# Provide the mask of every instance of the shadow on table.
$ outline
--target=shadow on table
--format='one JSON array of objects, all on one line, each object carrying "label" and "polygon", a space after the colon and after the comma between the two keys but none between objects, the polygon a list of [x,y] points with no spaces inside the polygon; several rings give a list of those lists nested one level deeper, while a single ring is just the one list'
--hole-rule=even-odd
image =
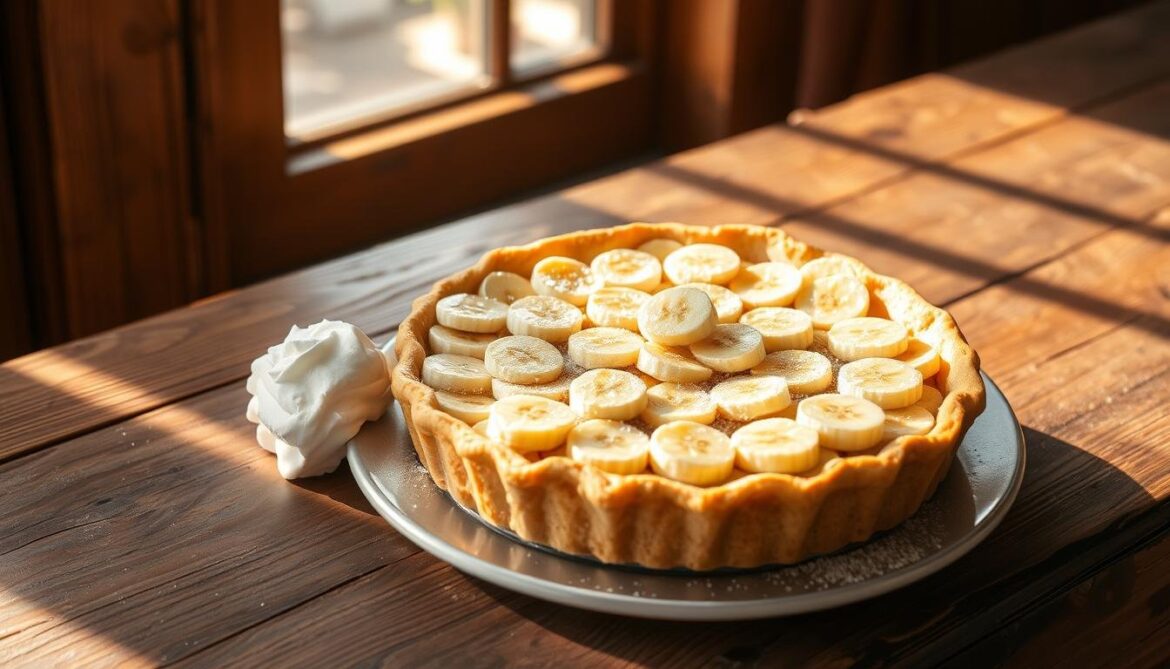
[{"label": "shadow on table", "polygon": [[[1107,539],[1125,531],[1125,520],[1153,506],[1153,496],[1120,469],[1072,444],[1032,428],[1024,428],[1030,457],[1021,493],[1001,526],[980,546],[948,568],[902,590],[842,608],[795,617],[729,623],[682,623],[636,619],[572,609],[548,603],[467,578],[521,619],[495,638],[501,658],[519,657],[538,638],[524,632],[524,627],[537,626],[557,638],[529,651],[547,654],[547,659],[577,657],[571,647],[639,663],[733,664],[747,662],[795,664],[853,661],[868,664],[899,660],[934,663],[961,653],[965,647],[1007,624],[1011,616],[1045,595],[1083,578],[1120,549]],[[1124,448],[1125,444],[1096,446],[1106,452]],[[1036,632],[1035,625],[1020,632]]]}]

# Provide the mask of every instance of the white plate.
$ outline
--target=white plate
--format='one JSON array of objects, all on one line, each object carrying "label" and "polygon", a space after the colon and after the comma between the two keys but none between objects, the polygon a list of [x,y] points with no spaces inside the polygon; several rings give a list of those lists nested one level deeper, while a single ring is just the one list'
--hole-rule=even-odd
[{"label": "white plate", "polygon": [[979,543],[999,524],[1017,494],[1024,473],[1025,445],[1018,421],[1000,390],[984,374],[988,406],[966,435],[950,472],[935,495],[910,520],[865,544],[791,566],[701,573],[613,566],[540,547],[486,525],[436,487],[416,457],[399,406],[393,405],[384,419],[366,425],[348,446],[349,466],[363,493],[392,526],[423,549],[468,574],[521,593],[570,606],[630,616],[680,620],[735,620],[788,615],[825,609],[874,597],[921,579],[952,563]]}]

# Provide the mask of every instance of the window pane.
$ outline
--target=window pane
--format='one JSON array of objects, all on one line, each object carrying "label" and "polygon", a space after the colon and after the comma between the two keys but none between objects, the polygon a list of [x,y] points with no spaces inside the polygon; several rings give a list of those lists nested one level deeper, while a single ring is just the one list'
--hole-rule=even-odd
[{"label": "window pane", "polygon": [[511,65],[513,71],[522,74],[554,67],[592,50],[597,45],[596,24],[596,0],[512,0],[512,42]]},{"label": "window pane", "polygon": [[488,19],[486,0],[282,0],[283,72],[286,136],[302,140],[361,119],[404,110],[487,84]]}]

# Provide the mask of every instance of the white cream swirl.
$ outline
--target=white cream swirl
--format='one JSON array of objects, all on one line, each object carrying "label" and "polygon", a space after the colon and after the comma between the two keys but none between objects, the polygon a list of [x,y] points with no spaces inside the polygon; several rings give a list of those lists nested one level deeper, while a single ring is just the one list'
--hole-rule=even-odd
[{"label": "white cream swirl", "polygon": [[385,411],[390,397],[389,388],[390,380],[385,358],[371,340],[354,325],[337,321],[323,320],[306,328],[293,326],[283,342],[268,349],[267,353],[253,361],[246,388],[253,396],[248,406],[247,419],[257,423],[257,439],[261,446],[276,454],[278,471],[287,479],[320,475],[333,471],[344,455],[344,446],[358,431],[365,421],[378,419]]}]

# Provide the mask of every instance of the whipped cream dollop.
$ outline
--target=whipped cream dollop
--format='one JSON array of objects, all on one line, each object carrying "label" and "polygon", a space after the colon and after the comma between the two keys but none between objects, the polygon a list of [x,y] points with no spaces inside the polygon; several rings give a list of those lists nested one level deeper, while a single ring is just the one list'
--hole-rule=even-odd
[{"label": "whipped cream dollop", "polygon": [[385,358],[372,341],[354,325],[337,321],[323,320],[306,328],[293,326],[283,342],[268,349],[267,353],[253,361],[246,388],[253,396],[247,408],[247,418],[257,424],[257,440],[262,447],[276,455],[278,471],[286,479],[314,476],[332,472],[344,456],[344,446],[367,420],[376,420],[385,413],[390,397],[390,379]]}]

